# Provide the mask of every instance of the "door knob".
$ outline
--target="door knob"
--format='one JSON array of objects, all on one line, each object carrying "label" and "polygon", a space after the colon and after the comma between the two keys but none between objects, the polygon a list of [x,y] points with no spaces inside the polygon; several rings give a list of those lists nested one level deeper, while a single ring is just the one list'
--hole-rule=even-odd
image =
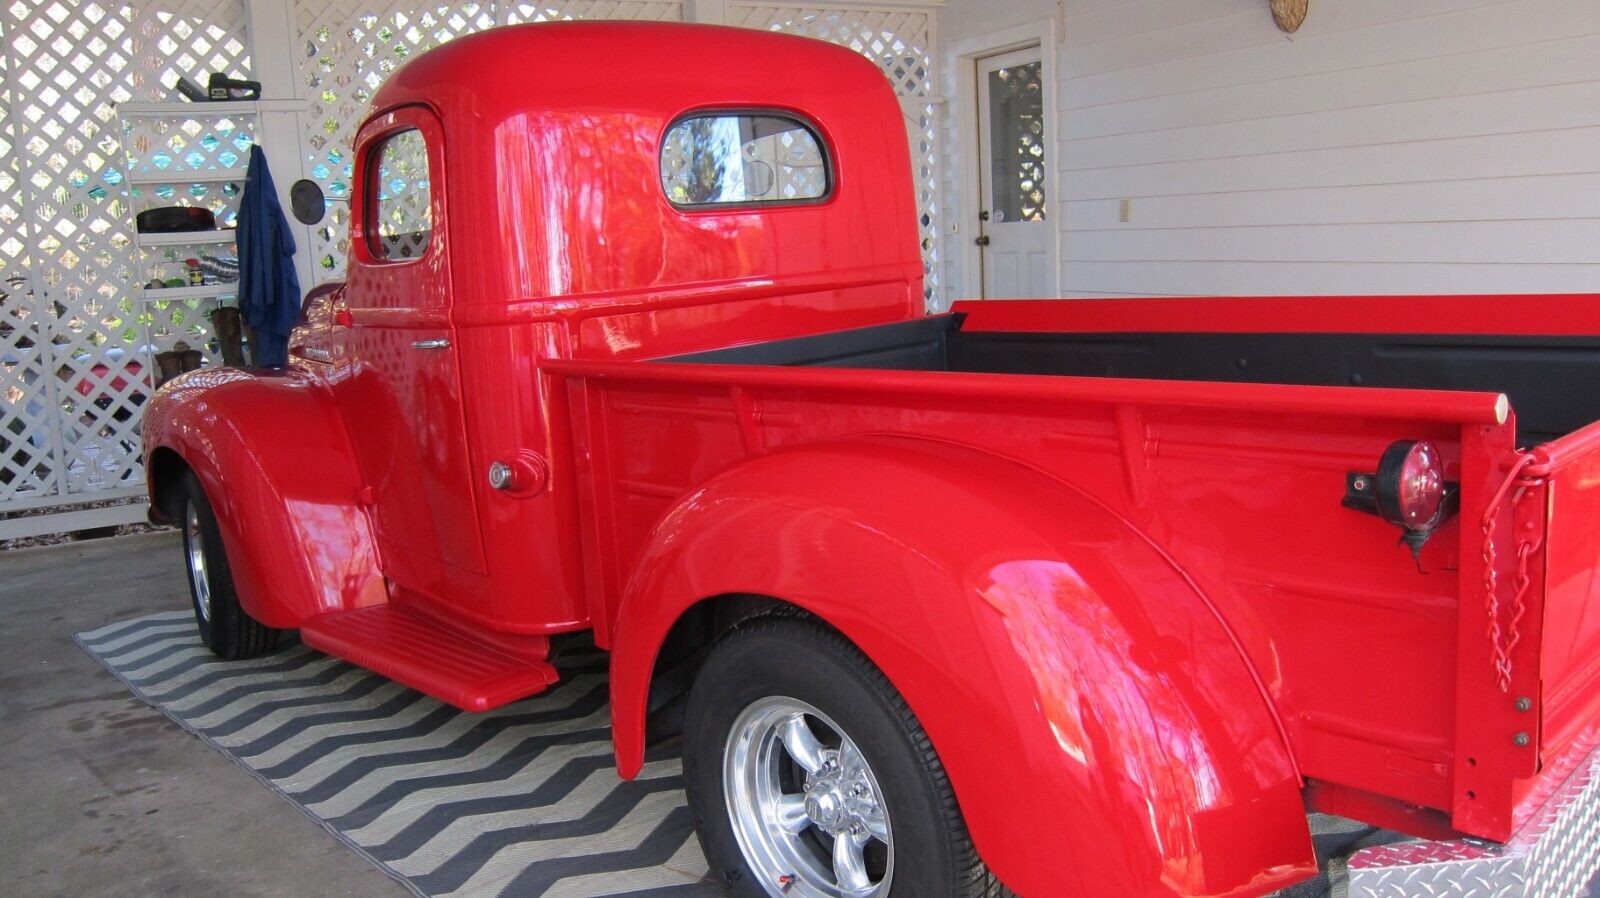
[{"label": "door knob", "polygon": [[976,245],[983,247],[989,246],[991,242],[989,235],[982,235],[977,237],[975,241]]},{"label": "door knob", "polygon": [[447,348],[451,345],[449,340],[445,338],[437,338],[435,339],[425,339],[414,341],[411,346],[416,349],[428,350],[441,349]]}]

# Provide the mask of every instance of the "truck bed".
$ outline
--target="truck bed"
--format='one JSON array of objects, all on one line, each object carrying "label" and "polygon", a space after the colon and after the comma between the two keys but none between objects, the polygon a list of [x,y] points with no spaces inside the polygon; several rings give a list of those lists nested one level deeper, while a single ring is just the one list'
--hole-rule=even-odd
[{"label": "truck bed", "polygon": [[[966,304],[943,316],[648,360],[561,360],[544,368],[572,391],[587,526],[616,537],[616,551],[594,559],[590,596],[600,642],[608,640],[632,562],[665,514],[705,483],[751,458],[885,434],[1007,457],[1072,484],[1162,544],[1231,625],[1271,692],[1304,775],[1319,786],[1317,806],[1354,817],[1344,799],[1365,794],[1438,810],[1457,830],[1504,839],[1552,769],[1592,748],[1589,731],[1600,716],[1600,622],[1593,617],[1593,544],[1600,423],[1600,317],[1578,296],[1547,305],[1520,296],[1464,302],[1479,314],[1450,317],[1414,298],[1386,300],[1411,313],[1374,320],[1377,298],[1352,298],[1342,320],[1333,300],[1312,300],[1315,316],[1266,312],[1262,302],[1227,300],[1242,312],[1201,317],[1161,300]],[[1433,440],[1460,486],[1460,510],[1417,558],[1400,543],[1398,528],[1342,505],[1349,472],[1372,471],[1385,448],[1397,440]],[[1528,726],[1503,691],[1542,699],[1529,751],[1507,736]],[[1500,575],[1492,601],[1484,585],[1484,519],[1490,520]],[[1526,600],[1500,637],[1486,635],[1485,608],[1508,623]],[[1505,322],[1483,311],[1530,308],[1544,312]],[[1516,673],[1503,690],[1493,674],[1502,661]],[[1526,555],[1527,581],[1509,566]]]},{"label": "truck bed", "polygon": [[1542,445],[1600,419],[1600,335],[1536,335],[1240,332],[1139,330],[1122,332],[1018,331],[971,328],[968,313],[957,312],[919,320],[677,356],[663,361],[727,364],[1077,376],[1240,383],[1375,387],[1505,393],[1517,413],[1519,440],[1523,445]]}]

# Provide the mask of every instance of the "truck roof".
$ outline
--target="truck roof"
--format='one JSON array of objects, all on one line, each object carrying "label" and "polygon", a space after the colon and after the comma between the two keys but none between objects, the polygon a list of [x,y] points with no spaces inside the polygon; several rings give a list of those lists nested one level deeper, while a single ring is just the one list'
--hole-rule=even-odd
[{"label": "truck roof", "polygon": [[537,109],[626,110],[672,117],[689,107],[728,105],[766,105],[782,108],[809,108],[846,100],[852,91],[882,89],[886,77],[867,59],[843,47],[812,39],[741,28],[679,23],[572,21],[530,24],[486,30],[448,42],[409,61],[376,92],[374,110],[416,103],[435,105],[443,115],[458,109],[487,126]]},{"label": "truck roof", "polygon": [[[900,308],[921,310],[922,266],[904,112],[887,77],[866,57],[823,41],[749,29],[672,23],[560,22],[498,28],[457,39],[410,60],[378,90],[356,153],[368,150],[401,107],[427,106],[439,121],[445,172],[434,176],[448,202],[451,259],[458,275],[454,304],[499,307],[524,301],[584,299],[591,310],[604,297],[657,304],[665,293],[759,284],[781,296],[856,289],[865,283],[898,295]],[[683,116],[702,112],[797,118],[813,131],[826,152],[828,191],[820,198],[690,207],[669,201],[662,173],[667,132]]]}]

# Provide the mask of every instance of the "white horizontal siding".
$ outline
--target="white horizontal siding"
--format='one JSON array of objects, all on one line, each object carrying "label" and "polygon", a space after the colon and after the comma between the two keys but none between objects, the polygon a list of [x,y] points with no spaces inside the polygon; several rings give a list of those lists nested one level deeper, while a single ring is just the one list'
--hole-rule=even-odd
[{"label": "white horizontal siding", "polygon": [[[1051,187],[1051,215],[1061,233],[1061,292],[1068,295],[1534,292],[1600,292],[1600,0],[1325,0],[1313,3],[1305,26],[1291,38],[1274,28],[1265,0],[1022,0],[1028,15],[1061,18],[1055,133],[1060,168]],[[978,33],[992,4],[976,0],[950,0],[942,20],[946,43]],[[1118,220],[1122,198],[1131,199],[1131,221]]]}]

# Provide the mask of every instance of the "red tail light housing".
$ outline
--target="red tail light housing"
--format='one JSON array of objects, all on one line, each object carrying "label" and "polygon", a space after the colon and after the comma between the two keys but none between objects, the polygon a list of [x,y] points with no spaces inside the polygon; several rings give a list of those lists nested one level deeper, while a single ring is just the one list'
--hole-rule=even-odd
[{"label": "red tail light housing", "polygon": [[1381,455],[1376,473],[1353,472],[1347,475],[1347,487],[1343,505],[1374,515],[1407,531],[1408,539],[1414,537],[1419,544],[1449,516],[1455,504],[1457,486],[1446,481],[1443,458],[1437,446],[1428,440],[1394,442]]},{"label": "red tail light housing", "polygon": [[1376,476],[1376,497],[1380,516],[1391,523],[1416,531],[1430,530],[1438,524],[1443,515],[1446,489],[1442,459],[1436,446],[1429,441],[1401,441],[1390,445],[1381,458]]}]

